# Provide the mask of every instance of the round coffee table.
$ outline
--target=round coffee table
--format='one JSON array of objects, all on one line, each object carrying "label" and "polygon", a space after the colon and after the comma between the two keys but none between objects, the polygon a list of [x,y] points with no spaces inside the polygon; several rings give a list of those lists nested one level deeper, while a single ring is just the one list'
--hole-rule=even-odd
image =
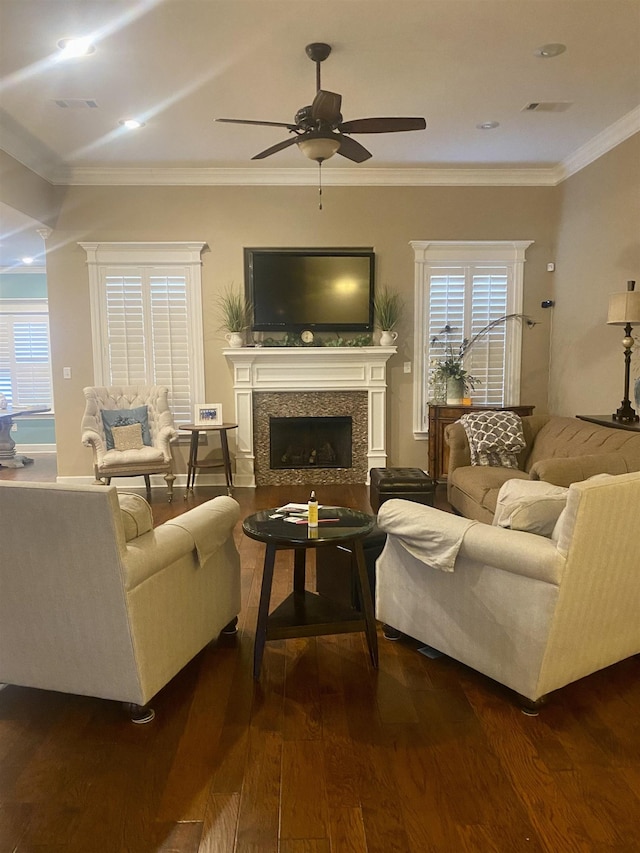
[{"label": "round coffee table", "polygon": [[[375,528],[376,517],[348,508],[327,506],[319,508],[319,523],[317,528],[309,528],[305,520],[294,523],[285,520],[284,514],[275,509],[264,510],[247,517],[243,523],[243,531],[249,538],[266,543],[264,565],[255,641],[253,676],[258,680],[266,640],[323,635],[337,633],[365,632],[372,665],[377,669],[378,661],[377,639],[374,611],[361,540]],[[345,606],[320,594],[305,590],[306,549],[334,545],[349,542],[354,560],[354,577],[360,609]],[[276,550],[294,549],[293,592],[271,614],[269,610]]]}]

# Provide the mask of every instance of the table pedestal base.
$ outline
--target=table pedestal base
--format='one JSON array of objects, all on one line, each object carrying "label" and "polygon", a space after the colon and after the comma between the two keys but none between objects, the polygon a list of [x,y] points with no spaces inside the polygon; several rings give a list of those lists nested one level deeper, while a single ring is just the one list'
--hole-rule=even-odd
[{"label": "table pedestal base", "polygon": [[33,463],[33,458],[30,458],[23,455],[15,455],[4,458],[0,455],[0,468],[21,468],[28,464]]}]

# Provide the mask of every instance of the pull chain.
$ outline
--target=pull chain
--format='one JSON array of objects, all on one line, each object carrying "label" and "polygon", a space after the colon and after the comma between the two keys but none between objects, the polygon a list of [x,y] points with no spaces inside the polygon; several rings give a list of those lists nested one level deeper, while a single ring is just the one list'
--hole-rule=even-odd
[{"label": "pull chain", "polygon": [[322,201],[322,160],[318,160],[319,172],[319,210],[323,210]]}]

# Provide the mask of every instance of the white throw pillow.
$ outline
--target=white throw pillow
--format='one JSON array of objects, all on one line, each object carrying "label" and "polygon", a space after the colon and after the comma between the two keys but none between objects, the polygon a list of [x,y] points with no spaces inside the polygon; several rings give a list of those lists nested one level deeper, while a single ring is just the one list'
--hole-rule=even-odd
[{"label": "white throw pillow", "polygon": [[540,481],[513,479],[505,482],[499,492],[493,521],[493,525],[528,532],[547,537],[551,537],[559,517],[565,507],[568,489]]}]

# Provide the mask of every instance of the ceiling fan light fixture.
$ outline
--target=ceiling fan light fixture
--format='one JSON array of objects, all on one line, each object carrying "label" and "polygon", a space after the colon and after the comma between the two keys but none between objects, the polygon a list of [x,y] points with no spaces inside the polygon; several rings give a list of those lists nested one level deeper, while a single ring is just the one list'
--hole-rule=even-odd
[{"label": "ceiling fan light fixture", "polygon": [[317,162],[321,163],[335,155],[340,147],[340,141],[332,135],[321,135],[309,134],[297,141],[297,145],[306,157]]}]

